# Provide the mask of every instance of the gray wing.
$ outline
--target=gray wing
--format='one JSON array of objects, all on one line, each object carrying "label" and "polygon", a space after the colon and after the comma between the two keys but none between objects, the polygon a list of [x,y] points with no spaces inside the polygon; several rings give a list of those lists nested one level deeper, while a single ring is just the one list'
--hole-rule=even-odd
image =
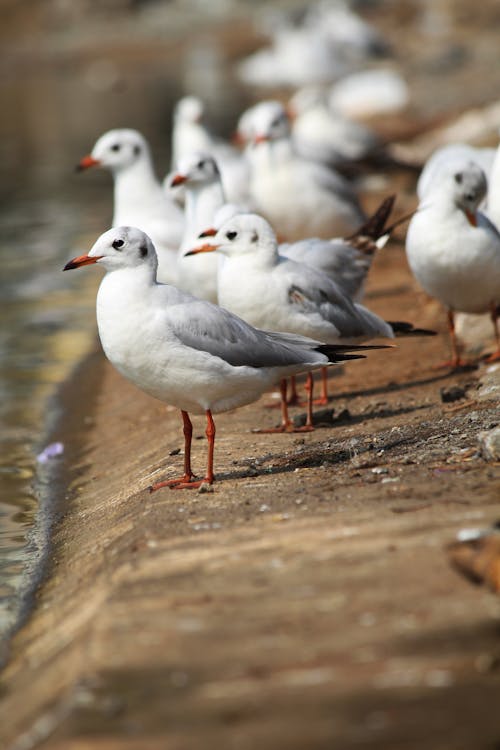
[{"label": "gray wing", "polygon": [[182,345],[220,358],[233,366],[266,367],[278,367],[297,364],[324,362],[325,358],[317,349],[319,342],[299,336],[283,334],[272,334],[256,329],[241,319],[224,309],[205,301],[189,298],[168,307],[168,324],[172,333]]},{"label": "gray wing", "polygon": [[373,256],[361,252],[342,240],[325,240],[314,238],[278,247],[280,253],[291,259],[308,265],[323,272],[340,287],[342,291],[351,298],[356,297],[360,292],[372,263]]},{"label": "gray wing", "polygon": [[288,287],[288,298],[290,303],[307,315],[318,316],[332,324],[337,330],[342,338],[368,338],[376,336],[392,336],[390,329],[382,319],[362,306],[354,303],[349,296],[344,293],[340,286],[311,267],[283,258],[277,268],[281,268],[286,275]]}]

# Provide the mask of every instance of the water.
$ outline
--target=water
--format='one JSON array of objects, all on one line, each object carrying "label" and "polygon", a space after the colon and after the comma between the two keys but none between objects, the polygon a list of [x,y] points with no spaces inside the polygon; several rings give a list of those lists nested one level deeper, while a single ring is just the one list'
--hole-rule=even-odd
[{"label": "water", "polygon": [[[27,590],[42,553],[43,536],[36,532],[46,525],[46,509],[40,514],[40,485],[35,455],[44,447],[46,430],[51,423],[51,397],[82,356],[95,345],[95,293],[101,273],[61,273],[66,260],[87,251],[100,233],[109,227],[112,211],[111,176],[100,171],[76,175],[73,168],[102,132],[114,127],[134,127],[142,131],[151,142],[159,176],[167,172],[170,121],[173,104],[187,87],[208,102],[213,125],[229,132],[247,101],[225,78],[219,54],[208,36],[194,46],[187,39],[179,60],[179,47],[169,74],[163,46],[152,50],[136,41],[136,56],[122,57],[117,49],[114,56],[65,55],[64,44],[23,63],[0,66],[0,296],[0,642],[17,620],[23,591]],[[45,500],[50,505],[50,483]]]}]

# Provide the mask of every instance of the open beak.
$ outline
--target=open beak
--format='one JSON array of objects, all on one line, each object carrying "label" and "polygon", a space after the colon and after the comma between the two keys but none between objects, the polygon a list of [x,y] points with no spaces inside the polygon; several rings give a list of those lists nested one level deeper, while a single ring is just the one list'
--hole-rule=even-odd
[{"label": "open beak", "polygon": [[176,187],[180,185],[185,183],[187,181],[187,177],[181,174],[177,174],[172,177],[171,182],[171,187]]},{"label": "open beak", "polygon": [[64,266],[63,271],[70,270],[81,267],[87,265],[94,264],[104,256],[95,256],[81,255],[71,260]]},{"label": "open beak", "polygon": [[98,166],[102,163],[90,155],[87,155],[80,160],[76,167],[76,171],[80,172],[94,166]]},{"label": "open beak", "polygon": [[203,238],[215,236],[217,233],[217,229],[216,229],[212,227],[205,230],[198,235],[199,238]]},{"label": "open beak", "polygon": [[469,222],[473,227],[477,227],[477,218],[475,213],[467,210],[465,208],[464,212]]},{"label": "open beak", "polygon": [[206,253],[216,251],[220,245],[203,244],[185,253],[184,257],[201,253]]}]

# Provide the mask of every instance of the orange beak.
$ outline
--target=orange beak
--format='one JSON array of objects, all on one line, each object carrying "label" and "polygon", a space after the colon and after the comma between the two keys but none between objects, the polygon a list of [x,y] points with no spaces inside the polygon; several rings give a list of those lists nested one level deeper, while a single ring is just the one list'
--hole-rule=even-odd
[{"label": "orange beak", "polygon": [[104,256],[95,256],[91,257],[87,255],[82,255],[75,258],[71,260],[64,266],[63,271],[70,270],[81,267],[87,265],[94,264]]},{"label": "orange beak", "polygon": [[83,157],[80,161],[76,167],[76,171],[83,171],[91,167],[96,166],[100,166],[101,162],[90,155],[86,155],[88,156]]},{"label": "orange beak", "polygon": [[269,137],[263,134],[260,134],[256,135],[253,141],[254,146],[263,143],[267,142],[271,139]]},{"label": "orange beak", "polygon": [[203,244],[187,252],[184,257],[201,253],[206,253],[216,251],[220,245]]},{"label": "orange beak", "polygon": [[216,229],[212,227],[205,230],[198,235],[199,238],[202,238],[214,236],[217,234],[217,229]]},{"label": "orange beak", "polygon": [[477,227],[477,218],[475,214],[474,213],[467,210],[463,210],[469,222],[473,227]]},{"label": "orange beak", "polygon": [[172,177],[171,182],[171,187],[176,187],[180,185],[185,183],[187,181],[187,177],[181,174],[177,174]]}]

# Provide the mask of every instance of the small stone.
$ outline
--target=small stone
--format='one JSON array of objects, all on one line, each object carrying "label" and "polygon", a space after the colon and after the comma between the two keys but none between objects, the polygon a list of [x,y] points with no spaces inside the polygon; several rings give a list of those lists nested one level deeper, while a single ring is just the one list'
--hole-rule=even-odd
[{"label": "small stone", "polygon": [[451,403],[465,398],[466,394],[466,390],[463,386],[454,385],[449,387],[443,387],[440,389],[441,401],[444,403]]},{"label": "small stone", "polygon": [[486,460],[493,461],[500,461],[500,425],[491,430],[480,432],[478,438],[479,447],[481,454]]},{"label": "small stone", "polygon": [[213,493],[214,489],[213,485],[212,485],[207,482],[203,482],[200,486],[198,490],[199,495],[200,494],[209,493]]}]

